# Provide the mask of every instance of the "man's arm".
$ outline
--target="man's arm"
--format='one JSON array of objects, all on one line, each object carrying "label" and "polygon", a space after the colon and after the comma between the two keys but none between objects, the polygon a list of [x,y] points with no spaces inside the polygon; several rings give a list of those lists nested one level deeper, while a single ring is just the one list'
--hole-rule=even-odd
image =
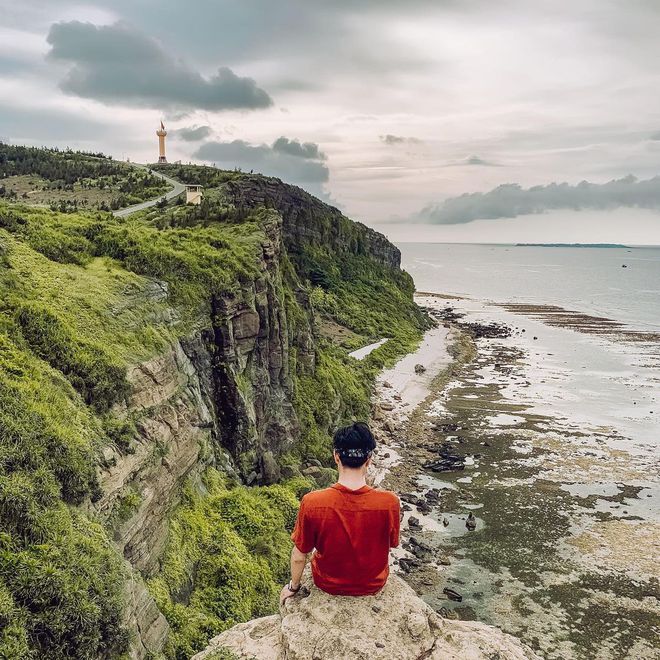
[{"label": "man's arm", "polygon": [[393,548],[399,545],[401,511],[400,506],[400,501],[398,497],[396,497],[396,503],[391,512],[390,525],[390,547]]},{"label": "man's arm", "polygon": [[294,545],[291,554],[291,560],[290,564],[291,570],[291,580],[282,590],[280,597],[280,604],[282,604],[290,597],[295,595],[301,587],[301,579],[307,560],[307,555],[303,553]]},{"label": "man's arm", "polygon": [[297,517],[296,522],[291,538],[294,544],[291,555],[291,581],[283,589],[280,596],[280,603],[282,604],[291,596],[295,595],[300,587],[300,582],[307,560],[307,554],[313,550],[315,545],[315,534],[312,521],[306,512],[306,495],[301,502]]}]

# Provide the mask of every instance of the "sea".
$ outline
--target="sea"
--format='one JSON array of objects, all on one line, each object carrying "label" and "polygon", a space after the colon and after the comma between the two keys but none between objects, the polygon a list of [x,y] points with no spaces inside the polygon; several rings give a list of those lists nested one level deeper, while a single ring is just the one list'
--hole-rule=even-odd
[{"label": "sea", "polygon": [[[429,586],[422,596],[434,607],[462,618],[484,620],[524,639],[543,657],[609,660],[660,657],[660,247],[560,247],[476,244],[400,243],[402,267],[412,275],[417,291],[437,295],[428,297],[462,322],[508,326],[510,335],[477,340],[478,357],[444,386],[427,412],[433,440],[465,456],[465,469],[459,473],[420,474],[420,494],[433,487],[448,494],[444,511],[436,512],[435,541],[451,560],[438,567],[446,578],[440,583],[462,593],[461,602],[449,601],[438,586]],[[471,510],[478,522],[476,531],[466,531],[463,521]]]}]

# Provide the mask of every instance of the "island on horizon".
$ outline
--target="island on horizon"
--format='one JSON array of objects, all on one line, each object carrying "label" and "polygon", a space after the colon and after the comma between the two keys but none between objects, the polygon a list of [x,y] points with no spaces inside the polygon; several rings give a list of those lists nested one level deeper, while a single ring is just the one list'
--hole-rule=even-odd
[{"label": "island on horizon", "polygon": [[516,243],[515,247],[554,247],[577,248],[623,248],[630,249],[630,246],[622,244],[608,243]]}]

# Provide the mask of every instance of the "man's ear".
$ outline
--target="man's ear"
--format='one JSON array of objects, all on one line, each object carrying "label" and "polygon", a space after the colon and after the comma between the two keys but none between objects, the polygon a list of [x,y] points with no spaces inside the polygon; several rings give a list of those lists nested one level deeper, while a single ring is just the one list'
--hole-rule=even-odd
[{"label": "man's ear", "polygon": [[333,450],[333,457],[335,462],[338,467],[340,466],[340,460],[338,454],[336,450]]}]

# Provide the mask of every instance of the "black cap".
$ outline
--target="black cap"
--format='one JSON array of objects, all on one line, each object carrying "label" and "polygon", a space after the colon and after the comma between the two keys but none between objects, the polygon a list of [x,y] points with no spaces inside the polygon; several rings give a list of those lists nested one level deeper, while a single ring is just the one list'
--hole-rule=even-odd
[{"label": "black cap", "polygon": [[372,433],[367,424],[362,422],[355,422],[355,423],[337,430],[333,438],[333,448],[338,454],[342,464],[348,467],[361,467],[371,455],[376,446],[376,443]]}]

